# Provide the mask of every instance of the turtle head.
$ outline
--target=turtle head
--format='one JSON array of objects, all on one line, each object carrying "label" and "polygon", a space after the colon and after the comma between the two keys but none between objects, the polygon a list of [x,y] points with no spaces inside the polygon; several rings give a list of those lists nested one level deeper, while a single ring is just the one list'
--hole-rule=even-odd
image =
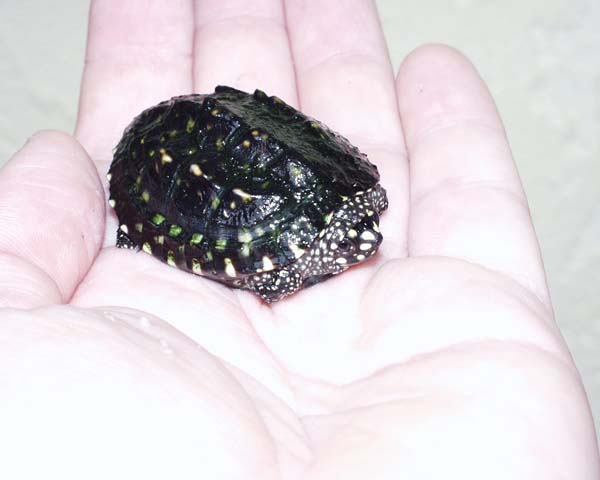
[{"label": "turtle head", "polygon": [[353,197],[346,197],[338,209],[325,216],[326,227],[319,233],[314,242],[310,247],[307,254],[298,259],[296,266],[302,273],[303,285],[317,283],[325,277],[343,272],[349,267],[367,260],[375,255],[383,239],[379,227],[379,216],[388,206],[385,190],[378,185],[365,191],[357,192]]},{"label": "turtle head", "polygon": [[330,243],[329,248],[334,258],[334,262],[343,267],[354,265],[370,258],[376,253],[383,239],[378,226],[379,217],[375,212],[369,216],[365,216],[359,221],[346,231],[344,236],[340,241]]},{"label": "turtle head", "polygon": [[386,191],[379,185],[357,193],[346,201],[334,216],[338,221],[333,224],[342,227],[342,231],[338,230],[331,238],[328,248],[334,258],[334,263],[343,268],[362,262],[372,257],[377,251],[383,239],[379,227],[379,216],[388,206]]}]

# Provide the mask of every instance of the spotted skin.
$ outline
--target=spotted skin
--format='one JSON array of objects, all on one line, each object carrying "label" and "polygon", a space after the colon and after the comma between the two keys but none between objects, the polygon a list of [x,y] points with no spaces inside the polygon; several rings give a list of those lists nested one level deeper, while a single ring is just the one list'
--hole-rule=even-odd
[{"label": "spotted skin", "polygon": [[329,226],[320,232],[305,254],[296,261],[281,269],[249,277],[246,288],[251,289],[268,303],[276,301],[299,290],[315,284],[331,276],[341,273],[351,266],[369,259],[376,253],[383,239],[379,229],[379,216],[387,207],[385,192],[379,186],[366,192],[361,192],[344,202],[339,210],[333,214]]},{"label": "spotted skin", "polygon": [[217,87],[214,94],[177,97],[142,112],[127,128],[117,148],[108,175],[110,186],[109,205],[115,209],[120,222],[116,246],[143,251],[170,265],[236,288],[249,289],[270,303],[323,280],[373,256],[382,240],[378,225],[379,215],[388,207],[385,191],[378,183],[379,177],[376,167],[345,139],[315,120],[307,117],[275,97],[269,97],[261,91],[249,94],[227,87]]}]

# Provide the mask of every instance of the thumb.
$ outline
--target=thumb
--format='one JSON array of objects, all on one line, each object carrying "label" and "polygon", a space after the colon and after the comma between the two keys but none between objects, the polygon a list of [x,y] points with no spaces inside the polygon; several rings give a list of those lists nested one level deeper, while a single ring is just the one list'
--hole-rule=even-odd
[{"label": "thumb", "polygon": [[53,131],[42,131],[33,136],[6,164],[0,172],[0,306],[29,308],[47,304],[67,301],[89,268],[100,248],[104,229],[104,193],[95,167],[81,145],[71,135]]}]

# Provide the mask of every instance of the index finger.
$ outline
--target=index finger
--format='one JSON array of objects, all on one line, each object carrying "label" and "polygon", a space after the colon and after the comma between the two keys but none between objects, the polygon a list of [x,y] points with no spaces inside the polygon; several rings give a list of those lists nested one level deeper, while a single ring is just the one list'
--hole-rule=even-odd
[{"label": "index finger", "polygon": [[141,0],[96,0],[91,3],[85,67],[82,80],[79,112],[75,135],[91,155],[102,174],[106,171],[112,158],[112,149],[117,143],[124,129],[133,117],[149,106],[179,94],[190,93],[192,86],[192,72],[193,6],[191,0],[177,0],[166,2],[148,2]]},{"label": "index finger", "polygon": [[411,193],[411,210],[409,230],[409,254],[447,256],[469,261],[503,273],[531,290],[548,305],[549,301],[541,258],[527,203],[502,124],[493,100],[481,78],[468,60],[454,49],[439,45],[432,45],[418,49],[406,58],[400,69],[397,81],[398,100],[410,159]]}]

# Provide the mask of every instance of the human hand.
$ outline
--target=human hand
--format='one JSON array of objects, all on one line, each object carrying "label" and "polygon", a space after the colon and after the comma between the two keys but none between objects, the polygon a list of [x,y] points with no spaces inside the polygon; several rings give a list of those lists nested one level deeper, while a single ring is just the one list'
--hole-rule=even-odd
[{"label": "human hand", "polygon": [[[395,82],[374,8],[370,2],[287,2],[284,10],[279,2],[206,1],[136,2],[93,2],[76,138],[50,131],[34,136],[0,173],[0,304],[6,306],[0,321],[1,478],[176,478],[239,479],[492,478],[597,478],[600,472],[592,421],[578,374],[554,323],[542,265],[525,198],[494,103],[474,68],[458,52],[443,46],[422,47],[406,58]],[[384,240],[376,259],[268,307],[252,295],[167,267],[149,256],[115,248],[116,217],[106,206],[106,172],[122,130],[139,111],[173,95],[212,91],[216,83],[275,94],[349,138],[378,165],[391,205],[380,221]]]}]

